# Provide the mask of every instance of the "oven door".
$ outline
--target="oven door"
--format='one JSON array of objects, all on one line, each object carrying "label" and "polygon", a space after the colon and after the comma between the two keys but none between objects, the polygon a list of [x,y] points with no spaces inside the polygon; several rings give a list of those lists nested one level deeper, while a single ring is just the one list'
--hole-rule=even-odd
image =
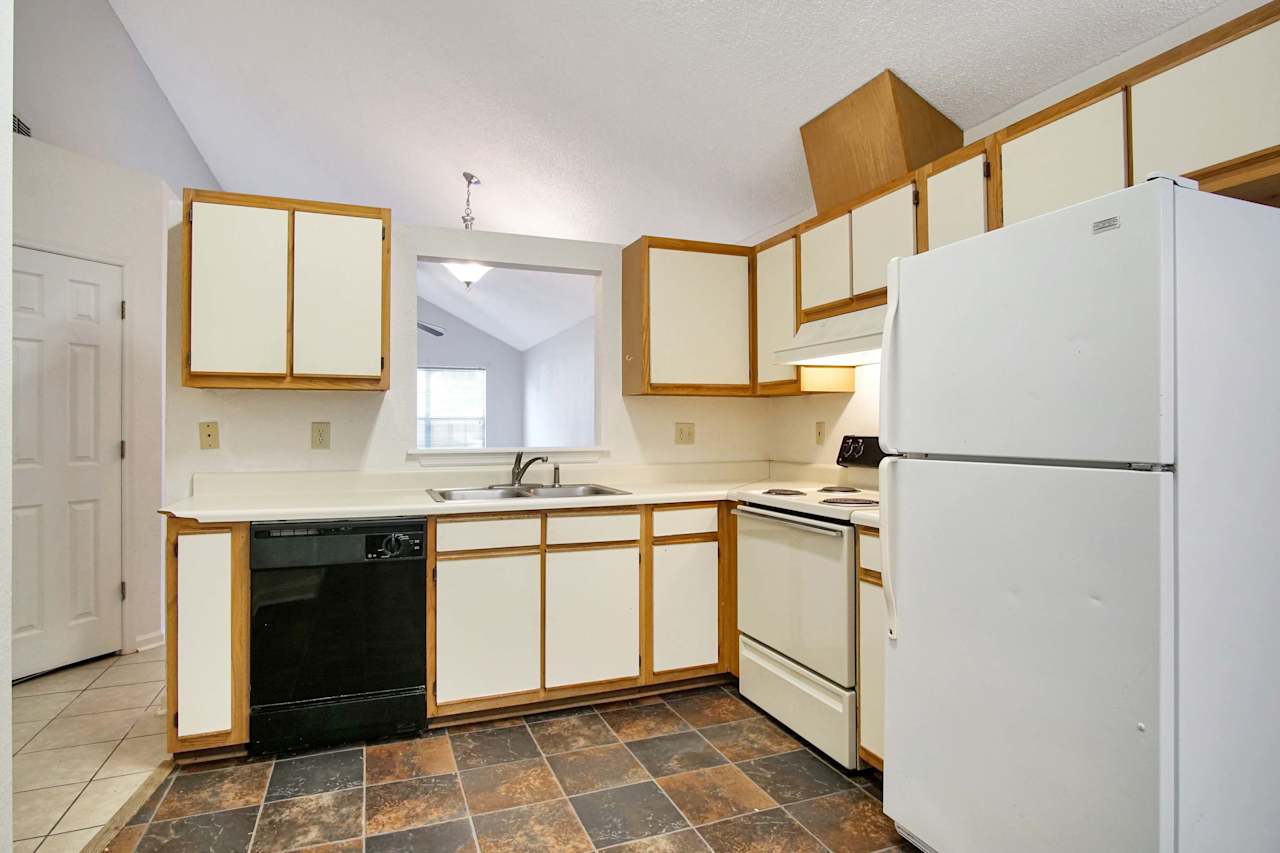
[{"label": "oven door", "polygon": [[743,505],[734,510],[737,520],[738,584],[738,617],[740,632],[848,690],[854,687],[855,592],[853,527],[798,515]]}]

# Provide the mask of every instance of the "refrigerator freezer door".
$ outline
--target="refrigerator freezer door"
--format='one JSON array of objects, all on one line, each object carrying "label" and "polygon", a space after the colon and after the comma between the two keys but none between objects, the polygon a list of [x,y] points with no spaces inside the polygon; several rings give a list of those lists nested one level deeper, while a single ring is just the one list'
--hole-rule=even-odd
[{"label": "refrigerator freezer door", "polygon": [[886,642],[884,811],[912,836],[937,850],[952,853],[1109,850],[1134,852],[1166,849],[1172,840],[1172,787],[1172,642],[1167,642],[1173,617],[1173,474],[895,458],[882,467],[882,529],[887,591],[890,578],[897,605],[897,637]]},{"label": "refrigerator freezer door", "polygon": [[881,443],[889,451],[970,457],[1164,464],[1173,463],[1173,183],[1160,179],[891,264],[881,388]]}]

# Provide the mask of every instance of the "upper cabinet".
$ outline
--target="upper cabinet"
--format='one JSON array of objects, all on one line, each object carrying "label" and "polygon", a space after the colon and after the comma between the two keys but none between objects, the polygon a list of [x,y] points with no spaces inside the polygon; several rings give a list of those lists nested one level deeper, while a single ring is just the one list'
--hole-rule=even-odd
[{"label": "upper cabinet", "polygon": [[1280,23],[1272,23],[1134,84],[1131,91],[1133,170],[1136,181],[1150,173],[1189,174],[1280,145]]},{"label": "upper cabinet", "polygon": [[800,233],[801,298],[800,307],[805,311],[840,304],[852,297],[850,214],[845,213]]},{"label": "upper cabinet", "polygon": [[389,386],[389,210],[187,189],[184,194],[184,386],[212,388],[282,388],[384,390]]},{"label": "upper cabinet", "polygon": [[751,247],[643,237],[623,250],[623,393],[630,395],[751,395],[753,391],[750,308],[752,252]]},{"label": "upper cabinet", "polygon": [[1003,188],[1003,223],[1007,225],[1124,188],[1126,184],[1126,150],[1124,94],[1116,93],[1022,133],[1012,129],[1002,132],[1001,160]]},{"label": "upper cabinet", "polygon": [[851,213],[852,247],[852,274],[853,294],[857,296],[885,289],[887,285],[887,265],[892,258],[910,256],[916,253],[916,197],[914,181],[887,192],[853,209]]},{"label": "upper cabinet", "polygon": [[757,380],[762,391],[769,387],[778,387],[776,383],[792,383],[796,381],[797,367],[775,364],[773,353],[790,342],[797,326],[796,303],[797,241],[794,237],[758,252],[756,260],[756,300]]},{"label": "upper cabinet", "polygon": [[989,187],[992,170],[983,142],[957,152],[958,160],[949,158],[926,169],[927,176],[923,182],[923,210],[926,221],[925,237],[927,249],[933,249],[983,233],[988,229],[990,221]]}]

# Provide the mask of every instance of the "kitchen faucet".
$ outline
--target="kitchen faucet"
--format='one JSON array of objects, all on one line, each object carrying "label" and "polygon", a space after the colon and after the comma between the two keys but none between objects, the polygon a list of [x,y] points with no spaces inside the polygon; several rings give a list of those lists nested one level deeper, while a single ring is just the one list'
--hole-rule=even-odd
[{"label": "kitchen faucet", "polygon": [[534,464],[540,462],[546,463],[550,459],[546,456],[542,456],[534,457],[522,464],[523,456],[523,452],[517,452],[513,463],[510,486],[520,486],[523,478],[529,468]]}]

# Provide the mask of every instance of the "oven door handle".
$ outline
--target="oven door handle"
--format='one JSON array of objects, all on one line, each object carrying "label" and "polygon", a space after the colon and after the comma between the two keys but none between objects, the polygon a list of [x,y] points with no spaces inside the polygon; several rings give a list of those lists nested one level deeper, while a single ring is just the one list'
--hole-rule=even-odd
[{"label": "oven door handle", "polygon": [[845,525],[831,524],[810,519],[782,513],[773,512],[752,507],[738,507],[731,511],[735,516],[746,517],[776,522],[803,530],[807,532],[834,537],[841,537],[846,536],[850,528]]}]

